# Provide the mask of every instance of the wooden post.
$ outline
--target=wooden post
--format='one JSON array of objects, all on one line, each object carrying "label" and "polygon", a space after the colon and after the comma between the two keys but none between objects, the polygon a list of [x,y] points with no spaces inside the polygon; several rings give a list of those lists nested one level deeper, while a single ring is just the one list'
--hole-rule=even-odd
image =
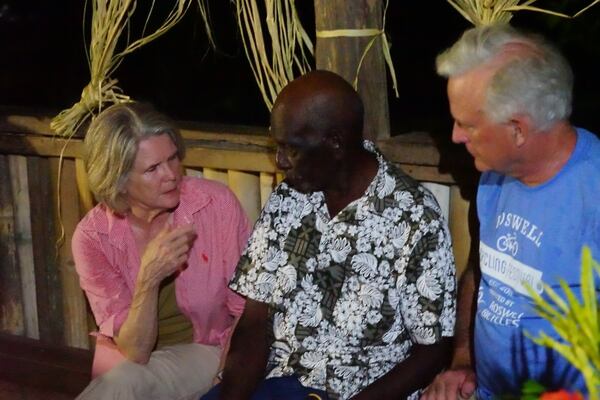
[{"label": "wooden post", "polygon": [[[390,136],[388,103],[387,98],[387,81],[386,68],[381,46],[382,40],[378,38],[365,57],[360,72],[358,82],[358,91],[365,105],[365,122],[364,137],[371,140],[386,138]],[[382,29],[383,0],[314,0],[316,25],[317,32],[341,29]],[[355,78],[360,59],[372,37],[346,37],[318,38],[316,44],[316,64],[318,69],[323,69],[335,72],[342,76],[352,84]]]}]

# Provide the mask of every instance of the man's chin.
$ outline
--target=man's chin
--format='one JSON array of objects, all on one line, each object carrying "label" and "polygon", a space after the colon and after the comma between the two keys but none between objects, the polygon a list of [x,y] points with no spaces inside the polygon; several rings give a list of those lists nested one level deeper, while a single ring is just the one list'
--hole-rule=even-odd
[{"label": "man's chin", "polygon": [[303,182],[299,182],[292,180],[286,178],[284,181],[287,185],[296,191],[305,194],[307,194],[316,191],[310,185]]},{"label": "man's chin", "polygon": [[491,171],[491,169],[488,165],[478,161],[476,158],[474,161],[474,165],[477,170],[482,173],[486,172]]}]

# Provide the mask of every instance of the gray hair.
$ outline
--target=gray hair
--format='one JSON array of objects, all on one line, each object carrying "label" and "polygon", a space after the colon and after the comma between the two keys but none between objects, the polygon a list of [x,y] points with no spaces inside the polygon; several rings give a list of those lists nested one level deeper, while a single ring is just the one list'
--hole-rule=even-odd
[{"label": "gray hair", "polygon": [[185,149],[183,140],[178,130],[169,118],[153,109],[149,104],[132,102],[114,105],[101,112],[89,126],[84,141],[84,160],[91,190],[98,201],[103,203],[115,212],[123,214],[129,210],[129,206],[124,195],[124,189],[136,157],[140,141],[150,137],[166,134],[170,137],[177,149],[179,158],[183,159],[185,155]]},{"label": "gray hair", "polygon": [[467,30],[455,44],[437,57],[436,64],[438,74],[448,78],[464,73],[497,60],[503,55],[510,53],[511,47],[525,49],[520,52],[515,51],[496,71],[487,90],[484,110],[489,117],[496,122],[505,122],[518,113],[526,113],[531,117],[537,129],[544,129],[559,121],[566,120],[570,117],[571,111],[573,80],[573,73],[569,64],[557,48],[538,35],[527,34],[505,24],[478,27]]}]

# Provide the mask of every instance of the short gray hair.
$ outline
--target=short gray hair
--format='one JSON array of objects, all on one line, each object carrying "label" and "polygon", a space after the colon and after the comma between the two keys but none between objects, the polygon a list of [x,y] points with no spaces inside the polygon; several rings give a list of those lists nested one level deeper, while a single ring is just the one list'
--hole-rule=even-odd
[{"label": "short gray hair", "polygon": [[505,122],[518,113],[526,113],[531,117],[536,128],[544,129],[558,121],[566,120],[570,117],[572,104],[573,74],[571,67],[559,50],[539,35],[527,34],[505,24],[472,28],[466,31],[454,45],[439,55],[436,60],[437,71],[439,75],[449,78],[490,63],[506,52],[512,46],[519,46],[527,50],[510,57],[508,61],[499,67],[492,78],[486,94],[485,112],[495,122]]},{"label": "short gray hair", "polygon": [[130,209],[124,196],[124,189],[130,172],[133,167],[140,141],[150,137],[166,134],[170,137],[177,149],[179,158],[183,160],[185,153],[184,142],[178,130],[169,118],[155,110],[151,105],[143,103],[132,102],[113,105],[101,112],[93,121],[88,128],[84,141],[84,160],[91,190],[98,201],[103,203],[115,212],[123,214]]}]

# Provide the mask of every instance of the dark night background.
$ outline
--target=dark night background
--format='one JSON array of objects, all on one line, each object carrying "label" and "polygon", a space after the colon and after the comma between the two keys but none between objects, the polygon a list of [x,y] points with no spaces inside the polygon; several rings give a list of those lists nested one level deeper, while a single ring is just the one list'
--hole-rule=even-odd
[{"label": "dark night background", "polygon": [[[228,0],[209,0],[214,34],[218,45],[217,51],[210,50],[195,2],[179,25],[159,39],[128,56],[114,75],[126,93],[136,99],[149,101],[176,119],[211,123],[268,126],[268,113],[255,83],[244,53],[235,19],[235,6]],[[89,79],[83,39],[84,0],[0,0],[0,106],[53,113],[69,106],[78,100],[82,89]],[[445,81],[435,75],[434,62],[436,54],[451,44],[469,24],[444,0],[390,0],[386,29],[391,43],[401,98],[389,97],[392,134],[414,131],[429,131],[435,134],[448,134],[451,125],[445,97]],[[572,62],[576,78],[574,111],[572,121],[593,131],[600,132],[600,108],[596,102],[600,90],[600,5],[596,5],[580,17],[572,21],[530,12],[518,12],[512,21],[515,26],[538,30],[555,41]],[[536,6],[572,13],[593,0],[538,0]],[[306,29],[314,37],[313,1],[297,0],[297,6]],[[171,0],[158,0],[155,22],[172,5]],[[143,16],[149,1],[138,0],[138,15]],[[142,24],[134,20],[133,31]]]}]

